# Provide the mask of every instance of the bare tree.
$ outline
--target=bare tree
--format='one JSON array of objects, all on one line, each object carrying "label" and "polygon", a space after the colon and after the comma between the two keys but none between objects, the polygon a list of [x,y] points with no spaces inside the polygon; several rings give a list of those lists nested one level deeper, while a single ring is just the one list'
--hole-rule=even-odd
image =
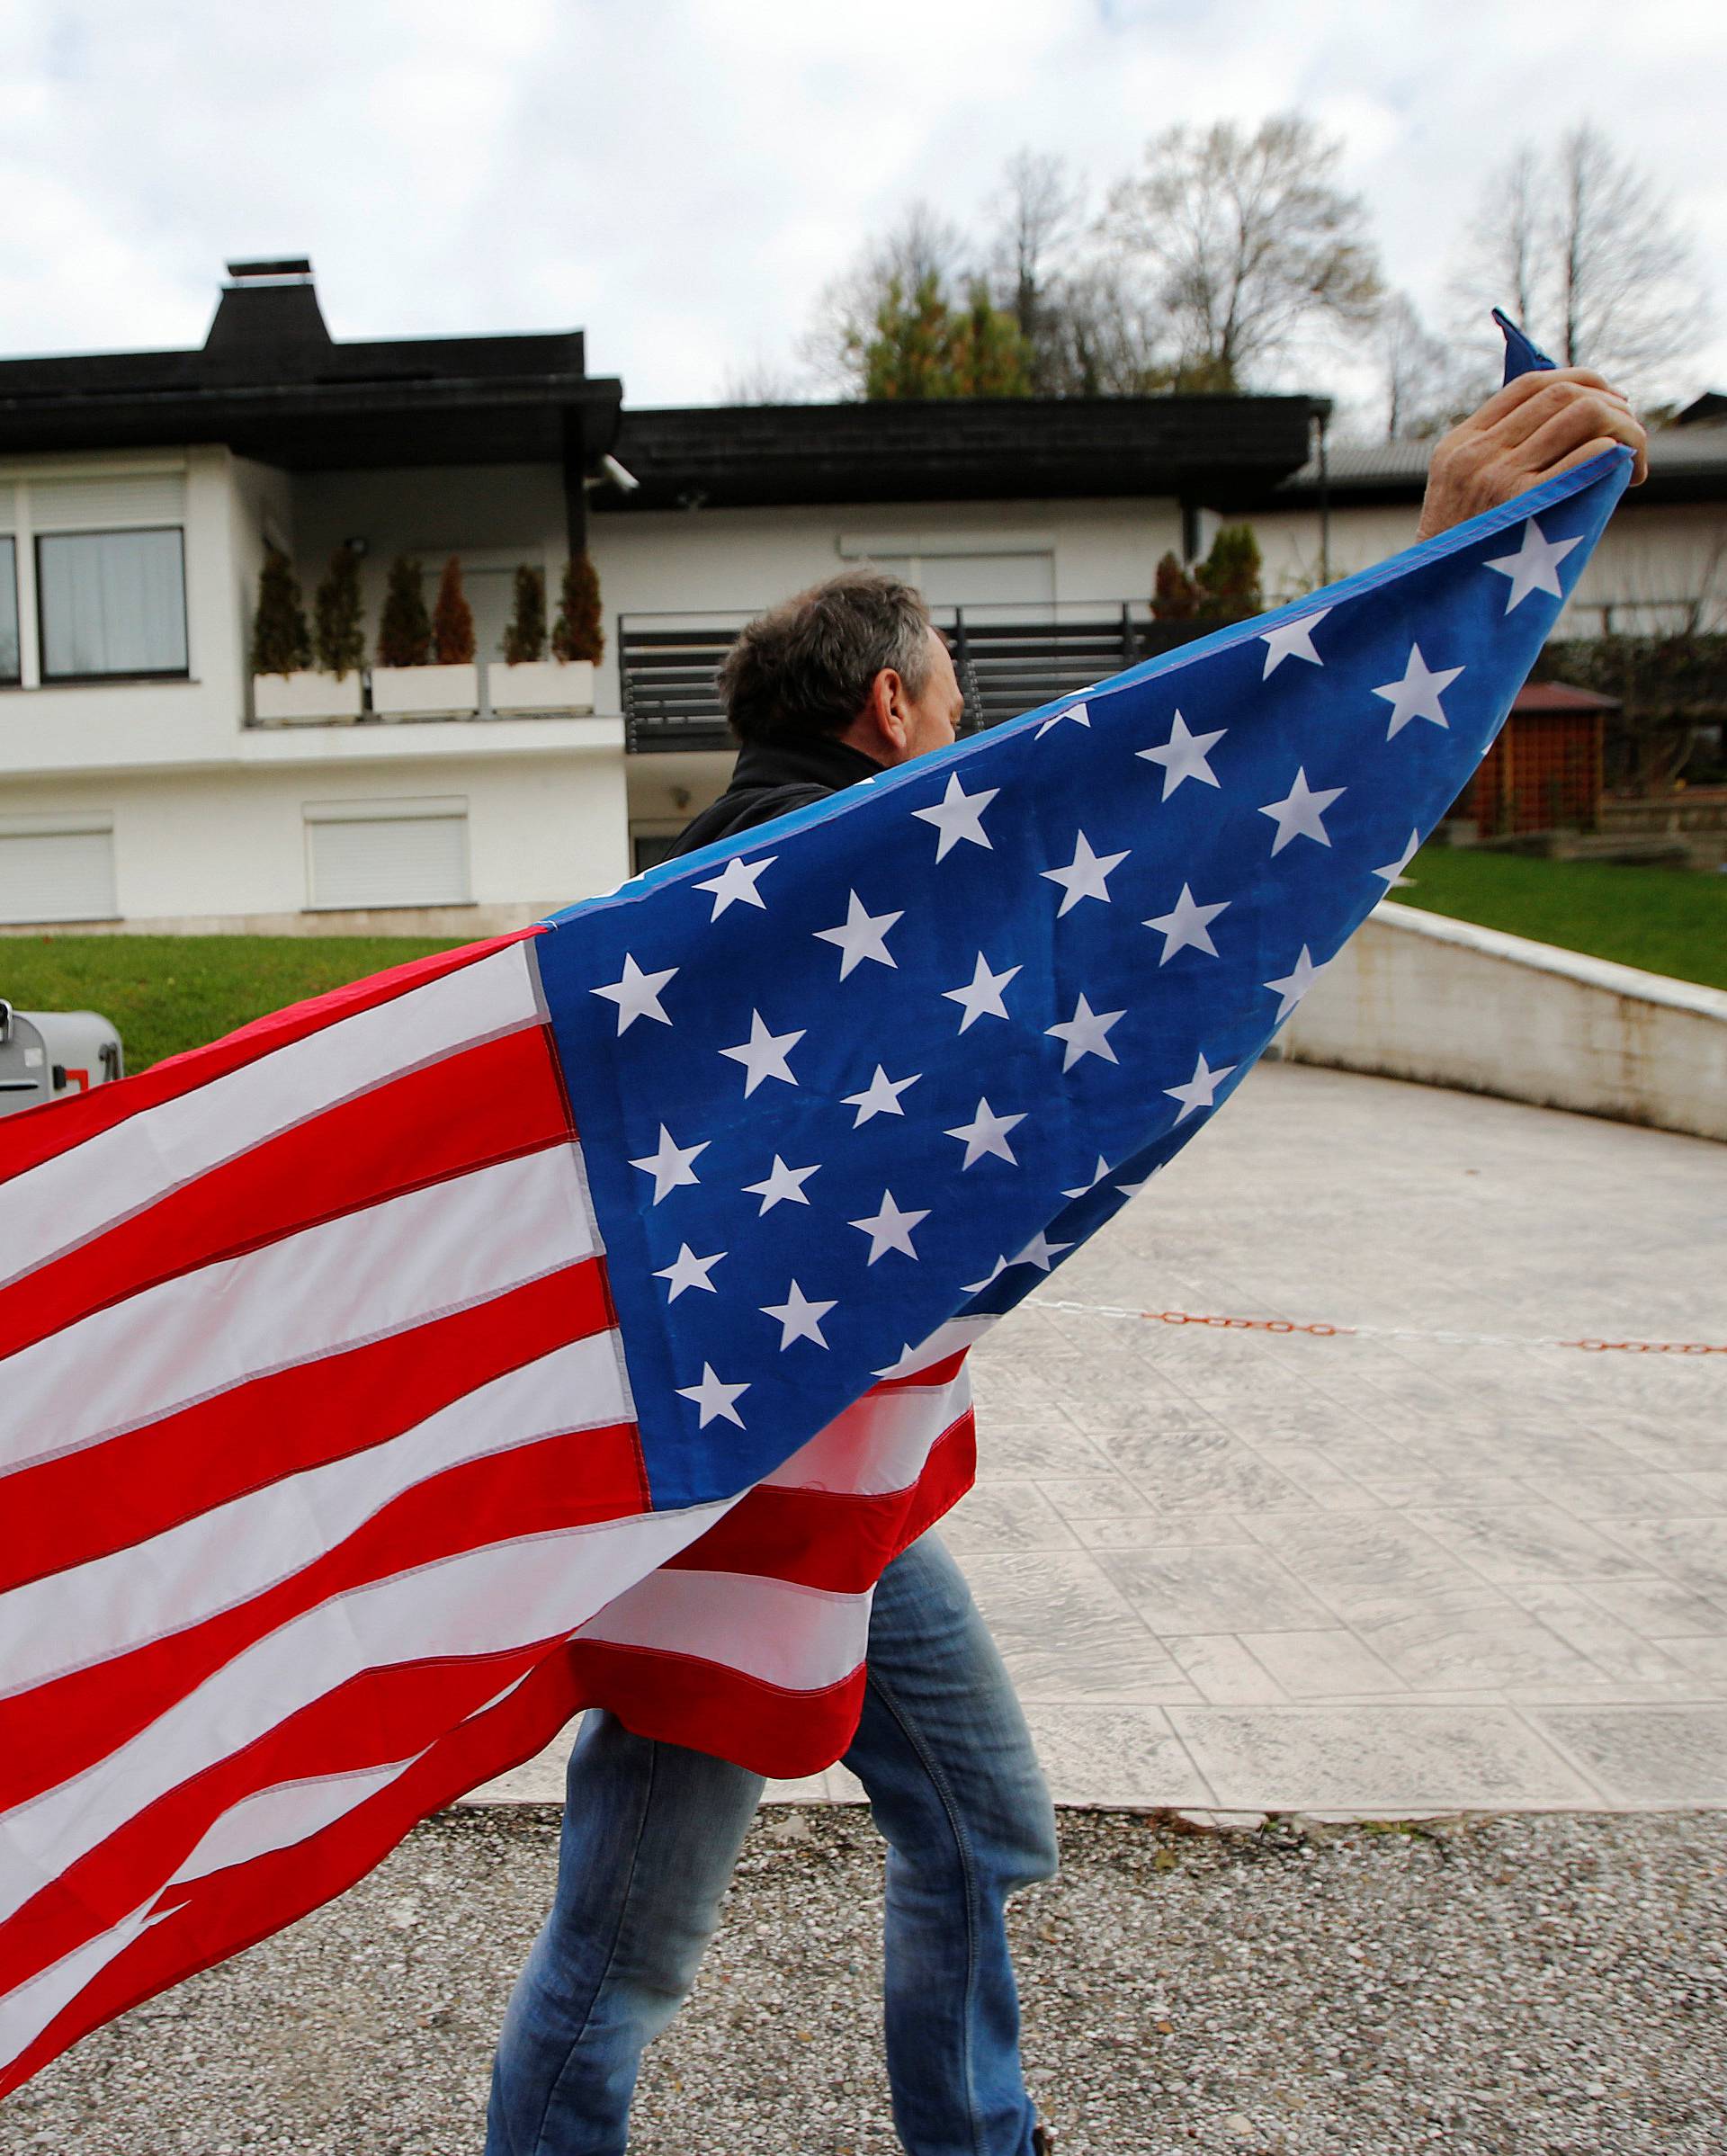
[{"label": "bare tree", "polygon": [[1013,313],[1030,356],[1033,388],[1039,393],[1059,393],[1067,386],[1063,334],[1068,285],[1076,244],[1085,230],[1086,192],[1060,157],[1024,148],[1007,159],[1001,185],[988,208],[992,235],[987,254],[989,281],[998,304]]},{"label": "bare tree", "polygon": [[1476,406],[1491,389],[1496,376],[1472,354],[1427,330],[1408,293],[1395,292],[1383,304],[1374,328],[1374,345],[1384,411],[1385,440],[1422,440],[1439,434]]},{"label": "bare tree", "polygon": [[1149,264],[1177,336],[1178,380],[1184,386],[1235,390],[1285,354],[1295,334],[1316,317],[1350,324],[1371,320],[1380,297],[1377,266],[1362,202],[1332,183],[1340,147],[1297,113],[1270,116],[1249,136],[1233,122],[1221,121],[1202,131],[1175,126],[1148,144],[1144,172],[1111,190],[1104,230],[1128,260]]},{"label": "bare tree", "polygon": [[883,308],[894,296],[918,292],[932,278],[938,291],[963,280],[969,264],[969,244],[959,228],[923,201],[913,201],[884,236],[866,243],[849,268],[830,282],[819,297],[810,327],[800,341],[799,356],[824,384],[847,398],[861,396],[867,371],[867,354]]},{"label": "bare tree", "polygon": [[1522,325],[1563,364],[1592,366],[1634,388],[1658,380],[1695,353],[1707,325],[1707,309],[1697,289],[1693,249],[1668,200],[1646,175],[1617,154],[1599,128],[1585,123],[1560,138],[1544,157],[1526,146],[1489,183],[1472,227],[1457,285],[1460,294],[1480,306],[1498,304],[1514,309]]},{"label": "bare tree", "polygon": [[807,376],[791,366],[782,366],[758,352],[748,362],[728,368],[722,380],[720,403],[729,406],[781,406],[811,401],[811,386]]}]

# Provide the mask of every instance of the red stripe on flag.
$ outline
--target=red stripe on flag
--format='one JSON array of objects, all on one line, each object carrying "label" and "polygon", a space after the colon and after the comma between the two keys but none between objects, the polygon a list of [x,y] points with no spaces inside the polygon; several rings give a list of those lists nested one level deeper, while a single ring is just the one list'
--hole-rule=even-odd
[{"label": "red stripe on flag", "polygon": [[872,1495],[757,1485],[707,1532],[666,1562],[662,1569],[766,1575],[830,1592],[854,1594],[869,1589],[890,1559],[970,1487],[975,1473],[974,1421],[969,1408],[936,1439],[917,1482],[904,1490]]},{"label": "red stripe on flag", "polygon": [[[141,1941],[82,1994],[10,2070],[0,2066],[0,2097],[112,2014],[291,1921],[364,1874],[425,1813],[541,1750],[579,1708],[603,1706],[642,1734],[708,1750],[766,1775],[792,1778],[821,1771],[849,1744],[862,1696],[859,1674],[817,1692],[789,1692],[716,1663],[586,1641],[541,1642],[487,1658],[401,1665],[363,1672],[292,1714],[261,1739],[167,1793],[46,1885],[0,1929],[0,1994],[11,1990],[125,1917],[174,1874],[215,1820],[250,1794],[288,1781],[338,1774],[434,1748],[408,1775],[318,1838],[318,1846],[343,1850],[340,1861],[323,1865],[298,1844],[303,1861],[282,1872],[282,1899],[242,1922],[238,1883],[252,1867],[228,1873],[227,1929],[188,1955],[186,1945],[143,1984],[110,1982],[119,1968],[153,1966]],[[902,1549],[932,1525],[970,1487],[973,1457],[969,1425],[961,1424],[941,1443],[904,1510]],[[476,1713],[502,1686],[526,1668],[534,1673],[497,1709]]]},{"label": "red stripe on flag", "polygon": [[472,964],[496,952],[541,932],[533,927],[411,962],[261,1018],[214,1042],[156,1064],[149,1070],[68,1100],[48,1103],[0,1123],[0,1184],[165,1101],[174,1099],[357,1013],[393,1000],[434,980]]},{"label": "red stripe on flag", "polygon": [[197,1624],[0,1700],[0,1811],[22,1803],[99,1762],[251,1644],[308,1609],[375,1579],[393,1577],[467,1550],[633,1515],[642,1510],[635,1427],[623,1424],[603,1429],[565,1432],[466,1463],[393,1497],[361,1527],[295,1574]]},{"label": "red stripe on flag", "polygon": [[534,1025],[461,1051],[391,1081],[271,1138],[25,1276],[0,1297],[0,1357],[14,1353],[101,1309],[200,1266],[245,1254],[283,1237],[405,1193],[573,1138],[549,1031]]},{"label": "red stripe on flag", "polygon": [[[408,1429],[469,1391],[570,1343],[613,1326],[603,1259],[589,1257],[467,1309],[369,1343],[255,1378],[139,1428],[0,1478],[7,1531],[0,1540],[0,1591],[138,1543],[192,1516],[309,1467],[352,1455]],[[100,1511],[89,1508],[93,1487],[102,1492]],[[259,1431],[271,1433],[267,1449],[258,1443]]]}]

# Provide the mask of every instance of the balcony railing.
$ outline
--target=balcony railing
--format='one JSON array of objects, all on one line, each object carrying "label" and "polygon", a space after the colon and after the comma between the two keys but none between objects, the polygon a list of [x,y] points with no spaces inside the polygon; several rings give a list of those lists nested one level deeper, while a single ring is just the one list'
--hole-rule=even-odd
[{"label": "balcony railing", "polygon": [[[1186,625],[1154,622],[1147,607],[1130,602],[1065,603],[1042,608],[1005,604],[933,609],[935,623],[948,638],[965,701],[964,731],[972,733],[1053,700],[1072,695],[1197,633]],[[630,613],[619,616],[618,650],[627,747],[635,753],[731,747],[715,684],[717,671],[750,613]]]}]

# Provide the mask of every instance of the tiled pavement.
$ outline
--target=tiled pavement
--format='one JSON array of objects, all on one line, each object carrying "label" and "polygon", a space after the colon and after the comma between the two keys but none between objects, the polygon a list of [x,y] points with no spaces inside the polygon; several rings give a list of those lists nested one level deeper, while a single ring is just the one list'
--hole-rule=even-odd
[{"label": "tiled pavement", "polygon": [[[1023,1306],[975,1352],[981,1481],[944,1527],[1010,1663],[1060,1802],[1385,1815],[1398,1811],[1727,1805],[1727,1356],[1601,1353],[1431,1335],[1727,1341],[1727,1147],[1439,1090],[1279,1064],[1256,1073],[1221,1121],[1048,1284],[1043,1302],[1338,1322],[1397,1333],[1337,1337],[1181,1327],[1082,1311]],[[492,1786],[492,1795],[556,1794],[558,1759],[550,1754]],[[838,1768],[784,1794],[850,1796],[856,1785]]]}]

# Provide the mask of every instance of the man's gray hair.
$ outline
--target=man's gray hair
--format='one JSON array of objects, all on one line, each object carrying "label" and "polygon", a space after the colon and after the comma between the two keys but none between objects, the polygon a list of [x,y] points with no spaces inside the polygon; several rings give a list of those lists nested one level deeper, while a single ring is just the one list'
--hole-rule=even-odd
[{"label": "man's gray hair", "polygon": [[740,742],[783,742],[843,733],[863,711],[876,675],[886,668],[899,673],[911,696],[922,694],[930,673],[929,611],[920,594],[907,583],[872,568],[846,570],[774,606],[744,628],[720,671],[717,684],[729,722]]}]

